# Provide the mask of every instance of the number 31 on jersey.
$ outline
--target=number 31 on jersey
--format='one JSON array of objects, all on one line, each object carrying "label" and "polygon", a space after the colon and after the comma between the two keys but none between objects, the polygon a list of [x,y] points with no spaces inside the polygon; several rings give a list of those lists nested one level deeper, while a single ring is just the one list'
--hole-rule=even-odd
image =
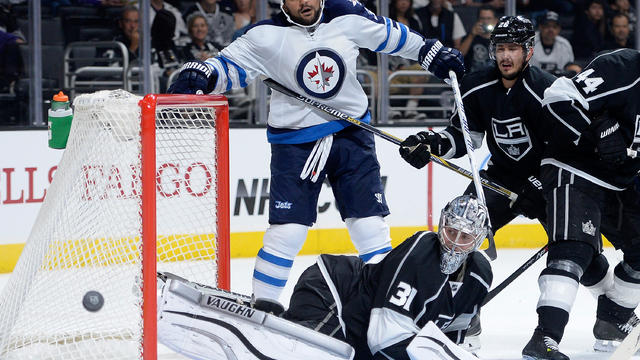
[{"label": "number 31 on jersey", "polygon": [[398,285],[398,290],[389,300],[389,302],[395,305],[402,307],[404,310],[409,311],[411,303],[417,293],[417,290],[408,284],[404,282],[400,282]]}]

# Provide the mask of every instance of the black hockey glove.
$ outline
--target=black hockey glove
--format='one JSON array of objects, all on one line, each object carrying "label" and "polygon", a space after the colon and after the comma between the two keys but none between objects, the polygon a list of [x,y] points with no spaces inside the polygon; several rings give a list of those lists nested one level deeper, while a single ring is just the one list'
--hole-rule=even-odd
[{"label": "black hockey glove", "polygon": [[463,55],[456,49],[443,46],[441,42],[435,39],[427,39],[424,46],[419,51],[418,61],[425,70],[429,71],[442,80],[449,78],[449,70],[453,70],[456,74],[458,80],[461,80],[465,72]]},{"label": "black hockey glove", "polygon": [[167,93],[174,94],[196,94],[199,89],[206,94],[210,93],[214,89],[217,79],[217,72],[213,66],[204,62],[195,60],[187,62],[183,65],[177,78],[169,88]]},{"label": "black hockey glove", "polygon": [[610,166],[620,166],[627,158],[627,148],[622,134],[620,130],[620,125],[616,120],[606,116],[604,116],[594,129],[594,133],[597,149],[601,160]]},{"label": "black hockey glove", "polygon": [[413,166],[419,169],[423,167],[430,162],[431,152],[437,155],[441,155],[442,146],[443,140],[440,135],[432,131],[424,132],[424,131],[408,137],[400,144],[399,152],[403,159]]},{"label": "black hockey glove", "polygon": [[510,203],[510,207],[525,216],[531,219],[535,219],[546,220],[546,202],[543,196],[542,187],[542,183],[534,176],[532,175],[527,178],[527,180],[517,191],[518,197],[514,202]]}]

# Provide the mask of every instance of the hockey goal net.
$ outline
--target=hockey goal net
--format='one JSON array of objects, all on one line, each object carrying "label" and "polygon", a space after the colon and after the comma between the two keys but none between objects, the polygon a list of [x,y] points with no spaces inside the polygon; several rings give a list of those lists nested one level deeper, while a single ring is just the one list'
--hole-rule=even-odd
[{"label": "hockey goal net", "polygon": [[0,298],[0,359],[151,359],[156,357],[156,271],[168,271],[196,282],[229,289],[228,108],[226,100],[223,96],[185,95],[149,95],[143,98],[118,90],[79,96],[74,102],[74,118],[68,144],[21,257]]}]

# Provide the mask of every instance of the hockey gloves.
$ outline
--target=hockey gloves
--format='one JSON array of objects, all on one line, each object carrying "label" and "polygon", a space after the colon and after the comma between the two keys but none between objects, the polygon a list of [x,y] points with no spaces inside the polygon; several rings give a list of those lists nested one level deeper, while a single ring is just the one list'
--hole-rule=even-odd
[{"label": "hockey gloves", "polygon": [[217,79],[217,73],[214,67],[211,65],[201,61],[189,61],[183,65],[177,78],[169,88],[167,93],[176,94],[196,94],[199,89],[204,93],[207,94],[214,90]]},{"label": "hockey gloves", "polygon": [[510,207],[530,219],[538,219],[542,221],[546,221],[546,202],[543,196],[542,182],[532,175],[527,178],[527,180],[517,191],[518,198],[510,204]]},{"label": "hockey gloves", "polygon": [[459,80],[463,77],[465,69],[463,57],[461,53],[456,49],[443,46],[441,42],[435,39],[427,39],[424,46],[420,50],[418,60],[423,68],[443,80],[449,78],[449,70],[453,70],[456,74]]},{"label": "hockey gloves", "polygon": [[595,128],[594,133],[597,150],[601,160],[609,166],[617,166],[623,163],[627,158],[627,148],[623,136],[621,132],[619,123],[614,119],[607,116],[603,116]]},{"label": "hockey gloves", "polygon": [[432,150],[436,154],[440,154],[442,139],[440,135],[431,131],[425,132],[424,131],[408,137],[400,144],[399,152],[403,159],[416,168],[420,169],[430,162],[431,154]]}]

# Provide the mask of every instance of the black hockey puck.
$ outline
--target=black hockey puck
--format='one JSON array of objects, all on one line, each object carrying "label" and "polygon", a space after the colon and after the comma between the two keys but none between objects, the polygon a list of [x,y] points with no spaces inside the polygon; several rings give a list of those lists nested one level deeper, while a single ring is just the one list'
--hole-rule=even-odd
[{"label": "black hockey puck", "polygon": [[104,297],[99,292],[95,291],[89,291],[84,295],[82,303],[85,309],[91,312],[95,312],[99,311],[102,307],[104,303]]}]

